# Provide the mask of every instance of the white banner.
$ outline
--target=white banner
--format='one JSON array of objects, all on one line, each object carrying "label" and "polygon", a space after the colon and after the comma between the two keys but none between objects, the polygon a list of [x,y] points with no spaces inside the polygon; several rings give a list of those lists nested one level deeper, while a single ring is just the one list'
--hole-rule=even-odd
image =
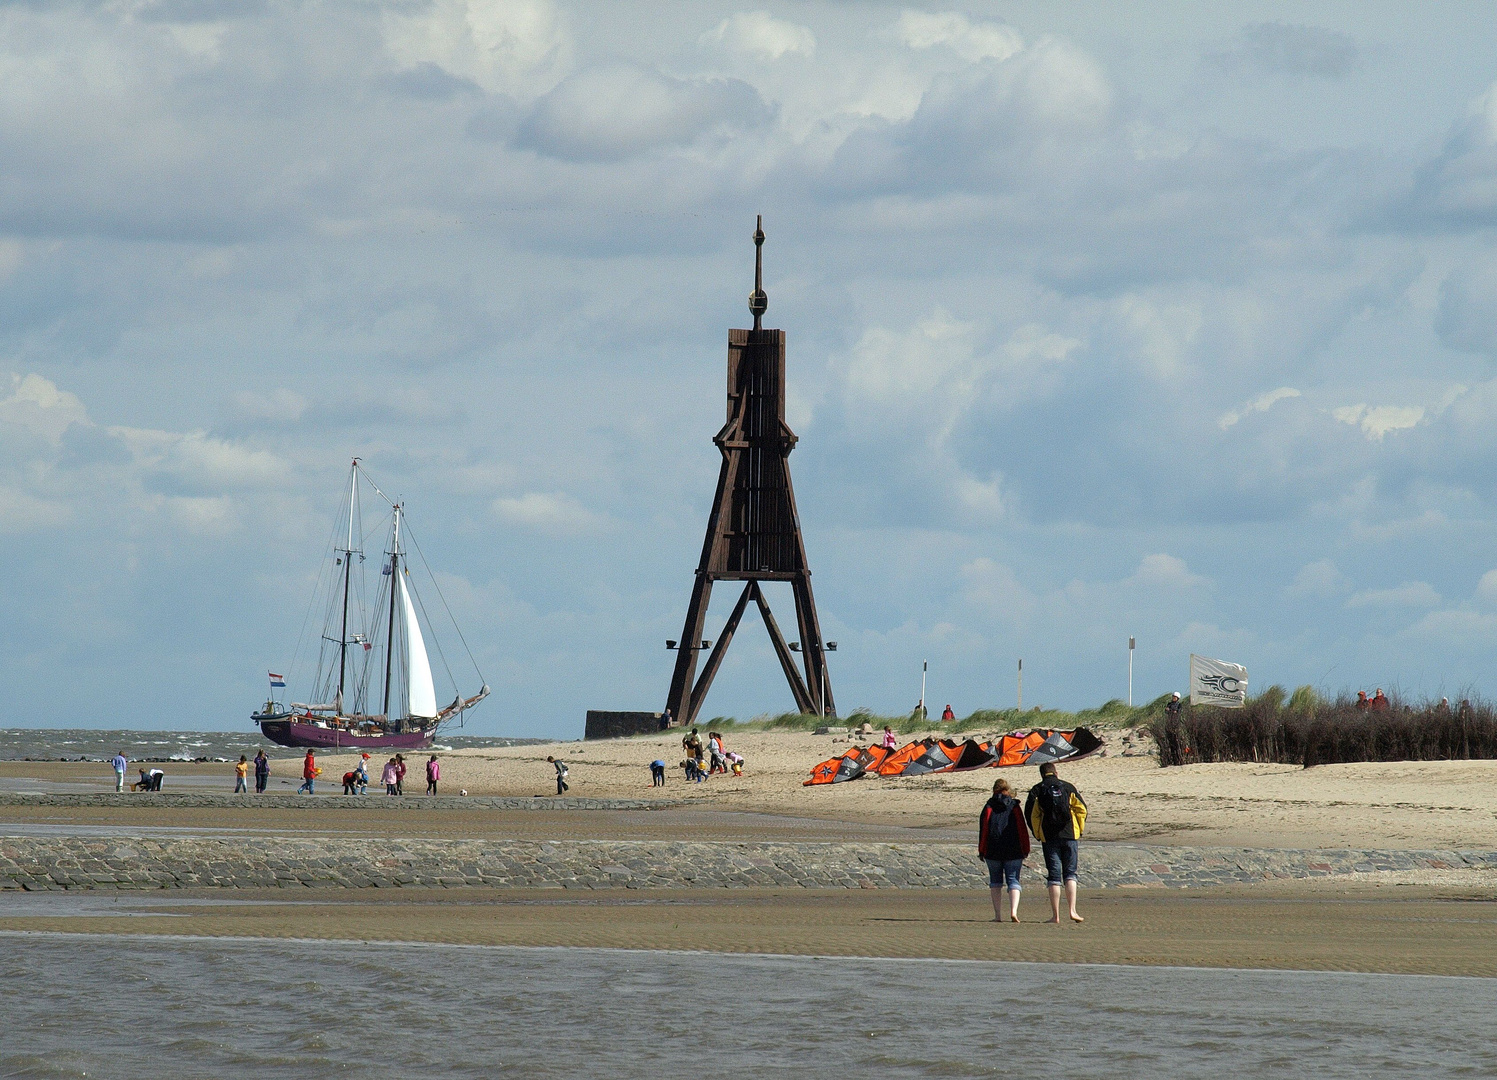
[{"label": "white banner", "polygon": [[1190,654],[1190,700],[1192,705],[1211,705],[1226,708],[1242,708],[1245,704],[1248,678],[1246,668],[1240,665]]}]

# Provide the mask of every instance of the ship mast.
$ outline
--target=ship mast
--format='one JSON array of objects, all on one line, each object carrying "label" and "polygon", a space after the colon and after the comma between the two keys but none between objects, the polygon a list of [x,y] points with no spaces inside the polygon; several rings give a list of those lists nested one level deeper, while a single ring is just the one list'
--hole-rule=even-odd
[{"label": "ship mast", "polygon": [[391,556],[389,569],[391,579],[384,693],[384,713],[387,725],[391,720],[389,708],[390,701],[391,674],[393,659],[393,637],[395,625],[395,608],[397,599],[399,542],[401,504],[395,504],[393,509],[394,527]]},{"label": "ship mast", "polygon": [[358,458],[354,458],[351,467],[349,514],[346,543],[344,553],[345,580],[342,607],[342,627],[340,635],[340,665],[337,704],[337,712],[341,715],[343,711],[346,665],[349,594],[350,585],[353,523],[356,493]]}]

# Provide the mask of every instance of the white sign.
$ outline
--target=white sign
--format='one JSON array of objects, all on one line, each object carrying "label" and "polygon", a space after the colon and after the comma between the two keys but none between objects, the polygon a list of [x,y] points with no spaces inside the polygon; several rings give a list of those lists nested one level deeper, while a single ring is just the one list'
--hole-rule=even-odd
[{"label": "white sign", "polygon": [[1240,665],[1190,654],[1190,700],[1192,705],[1211,705],[1226,708],[1240,708],[1245,706],[1248,678],[1246,668]]}]

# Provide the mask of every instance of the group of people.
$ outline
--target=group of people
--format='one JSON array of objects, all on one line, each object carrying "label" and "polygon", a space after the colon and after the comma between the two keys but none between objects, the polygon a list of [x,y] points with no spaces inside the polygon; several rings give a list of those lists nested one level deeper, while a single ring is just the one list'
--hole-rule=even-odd
[{"label": "group of people", "polygon": [[1390,708],[1390,701],[1385,695],[1383,690],[1380,686],[1370,698],[1364,690],[1358,690],[1355,707],[1361,710],[1374,711],[1384,711]]},{"label": "group of people", "polygon": [[[160,791],[165,775],[163,769],[153,768],[139,768],[140,779],[130,784],[131,792],[145,791]],[[121,749],[110,762],[115,775],[116,793],[122,793],[124,789],[125,775],[129,767],[129,760]]]},{"label": "group of people", "polygon": [[[743,756],[726,750],[722,734],[710,731],[705,746],[696,727],[682,738],[682,745],[687,757],[681,764],[687,781],[699,783],[718,773],[742,776],[745,763]],[[652,786],[665,786],[665,762],[658,760],[651,764]]]},{"label": "group of people", "polygon": [[[271,770],[269,757],[262,748],[252,762],[242,753],[235,767],[235,793],[248,793],[248,774],[253,768],[256,794],[263,794],[267,788]],[[404,754],[396,754],[385,762],[379,781],[385,785],[387,795],[395,796],[404,795],[403,783],[407,770]],[[342,782],[344,795],[365,795],[368,789],[370,753],[362,752],[354,768],[343,774]],[[324,771],[317,765],[315,749],[308,748],[302,764],[302,781],[296,794],[315,794],[315,783]],[[426,795],[436,795],[441,774],[440,763],[437,754],[432,754],[426,764]],[[122,790],[125,766],[122,753],[113,761],[117,777],[117,790]]]},{"label": "group of people", "polygon": [[1060,923],[1062,895],[1067,902],[1069,918],[1078,924],[1084,920],[1077,910],[1077,875],[1079,843],[1086,821],[1086,805],[1074,785],[1060,779],[1054,762],[1040,765],[1041,781],[1031,788],[1021,809],[1006,779],[995,781],[992,798],[985,804],[980,817],[978,851],[988,865],[994,920],[1017,922],[1021,891],[1020,878],[1024,860],[1031,852],[1030,834],[1041,843],[1046,870],[1052,923]]},{"label": "group of people", "polygon": [[262,747],[252,762],[248,761],[246,755],[242,754],[235,766],[235,784],[234,793],[248,793],[248,774],[252,767],[255,778],[255,794],[263,794],[267,787],[270,774],[270,759]]}]

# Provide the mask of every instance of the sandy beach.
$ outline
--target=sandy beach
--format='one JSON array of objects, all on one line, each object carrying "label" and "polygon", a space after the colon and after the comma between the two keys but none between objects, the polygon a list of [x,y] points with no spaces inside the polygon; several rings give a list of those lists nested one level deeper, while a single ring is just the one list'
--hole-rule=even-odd
[{"label": "sandy beach", "polygon": [[[984,890],[844,889],[366,889],[178,890],[155,894],[52,893],[0,895],[0,930],[282,937],[865,956],[934,957],[1221,967],[1286,968],[1497,976],[1497,885],[1486,871],[1385,872],[1196,889],[1083,890],[1084,926],[1043,926],[1043,882],[1029,880],[1021,925],[994,925]],[[235,836],[262,847],[280,837],[375,840],[616,843],[879,843],[917,851],[920,844],[969,844],[977,812],[998,775],[1025,790],[1033,770],[1005,770],[805,788],[809,767],[850,745],[845,738],[797,733],[744,733],[727,740],[748,762],[747,773],[690,785],[681,778],[679,732],[635,739],[442,752],[444,795],[520,797],[539,809],[445,808],[420,813],[384,808],[308,809],[272,797],[240,805],[146,806],[123,796],[117,805],[4,805],[0,819],[13,835],[82,835],[126,828],[171,835]],[[1309,770],[1275,765],[1205,765],[1160,769],[1153,757],[1108,754],[1061,767],[1089,800],[1091,843],[1262,849],[1490,849],[1497,845],[1497,762],[1432,762],[1325,766]],[[113,786],[106,765],[75,762],[3,762],[0,784],[8,792],[100,792]],[[654,801],[659,810],[547,810],[555,786],[547,754],[569,762],[573,797]],[[229,792],[231,764],[169,762],[167,792]],[[338,779],[354,758],[322,754],[324,798],[340,800]],[[299,780],[296,759],[276,760],[271,793],[290,794]],[[412,755],[406,800],[423,799],[422,755]],[[658,757],[672,765],[664,790],[649,785],[648,763]]]},{"label": "sandy beach", "polygon": [[[1082,791],[1091,813],[1087,839],[1195,845],[1289,848],[1497,848],[1497,761],[1400,762],[1329,765],[1309,769],[1277,764],[1205,764],[1161,769],[1153,757],[1109,754],[1062,766],[1062,773]],[[845,737],[763,732],[729,735],[726,745],[748,759],[743,777],[717,776],[699,785],[684,782],[679,732],[629,739],[441,752],[443,794],[547,797],[555,791],[549,754],[569,763],[571,795],[601,798],[656,799],[720,810],[922,829],[967,828],[999,775],[1023,793],[1036,779],[1033,769],[984,770],[908,779],[862,779],[851,783],[803,788],[811,766],[850,746]],[[107,766],[92,763],[0,762],[0,783],[8,790],[107,790],[113,783]],[[167,763],[167,790],[232,790],[232,765]],[[337,795],[340,776],[355,763],[352,754],[319,755],[324,774],[318,790]],[[290,793],[299,782],[299,762],[278,758],[270,792]],[[407,798],[422,797],[425,754],[408,755]],[[665,788],[650,787],[648,763],[658,757],[670,765]],[[371,759],[375,792],[382,756]]]}]

